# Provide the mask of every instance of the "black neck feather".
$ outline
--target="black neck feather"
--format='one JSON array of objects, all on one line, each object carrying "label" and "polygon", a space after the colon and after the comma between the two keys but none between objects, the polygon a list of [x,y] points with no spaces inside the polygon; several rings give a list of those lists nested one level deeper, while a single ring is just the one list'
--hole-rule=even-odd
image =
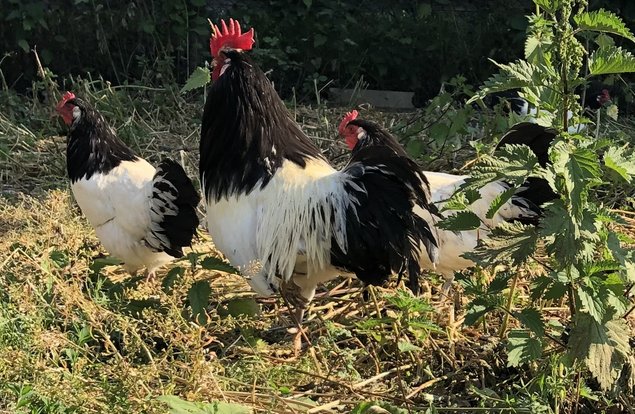
[{"label": "black neck feather", "polygon": [[203,116],[201,133],[199,170],[206,196],[210,200],[216,200],[233,195],[250,193],[258,184],[263,189],[286,158],[304,169],[308,158],[322,158],[321,152],[300,129],[295,123],[267,77],[247,56],[235,51],[229,51],[224,54],[232,61],[225,71],[210,87]]},{"label": "black neck feather", "polygon": [[355,152],[366,147],[383,145],[388,147],[400,156],[409,157],[402,145],[396,140],[397,139],[377,124],[373,122],[361,119],[357,119],[350,122],[349,125],[354,125],[363,128],[366,132],[365,136],[359,140],[353,150]]},{"label": "black neck feather", "polygon": [[93,174],[109,172],[123,161],[133,161],[137,158],[130,148],[125,145],[106,122],[100,113],[95,110],[81,99],[77,98],[73,101],[81,110],[81,116],[72,124],[69,132],[67,148],[67,170],[72,183],[83,178],[89,179]]}]

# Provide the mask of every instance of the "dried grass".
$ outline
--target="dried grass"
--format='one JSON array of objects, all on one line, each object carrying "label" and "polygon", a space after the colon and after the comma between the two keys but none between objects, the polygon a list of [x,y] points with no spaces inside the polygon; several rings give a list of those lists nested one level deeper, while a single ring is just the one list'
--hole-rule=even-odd
[{"label": "dried grass", "polygon": [[[39,135],[0,114],[0,142],[10,154],[0,173],[0,399],[0,412],[13,412],[20,400],[34,412],[58,412],[165,413],[165,408],[155,397],[172,393],[188,400],[237,402],[252,407],[255,412],[298,413],[347,412],[360,401],[383,400],[413,411],[426,409],[431,404],[458,412],[475,411],[479,400],[473,389],[500,391],[527,374],[507,367],[502,344],[497,335],[500,315],[489,318],[487,328],[462,326],[465,302],[458,293],[453,303],[438,298],[434,276],[424,285],[424,296],[437,310],[427,316],[444,327],[420,339],[399,322],[378,324],[372,334],[361,325],[370,319],[395,318],[398,311],[384,299],[395,287],[377,290],[377,302],[363,302],[359,284],[353,280],[338,281],[320,290],[307,315],[308,350],[295,357],[288,336],[282,328],[288,322],[287,309],[277,298],[256,298],[260,312],[254,316],[230,316],[227,307],[237,298],[255,298],[241,277],[191,267],[185,259],[160,271],[156,282],[137,282],[117,266],[105,267],[97,278],[90,265],[105,253],[70,195],[64,171],[64,137]],[[155,161],[164,156],[178,157],[192,177],[197,177],[198,131],[191,114],[198,114],[199,105],[191,104],[166,115],[166,108],[133,110],[126,118],[116,117],[115,125],[125,134],[141,133],[128,142],[143,156]],[[294,108],[297,120],[335,163],[345,163],[347,150],[334,136],[335,128],[344,109]],[[187,290],[196,280],[209,280],[213,289],[207,324],[200,326],[189,318]],[[161,278],[175,265],[187,269],[169,292],[160,289]],[[204,254],[218,254],[203,230],[192,251]],[[529,280],[521,277],[516,304],[528,300]],[[385,124],[413,115],[371,113]],[[398,341],[413,341],[421,350],[399,352]],[[112,92],[87,89],[91,100],[98,101]],[[563,316],[568,309],[558,306],[550,308],[555,320]],[[116,105],[106,99],[102,107],[114,117]],[[138,312],[131,305],[149,302],[154,304]],[[19,396],[23,387],[30,387],[30,396]]]}]

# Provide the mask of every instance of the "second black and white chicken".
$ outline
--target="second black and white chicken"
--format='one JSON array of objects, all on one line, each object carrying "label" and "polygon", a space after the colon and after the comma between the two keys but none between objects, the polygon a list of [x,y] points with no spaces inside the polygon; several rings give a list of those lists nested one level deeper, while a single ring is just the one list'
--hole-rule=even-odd
[{"label": "second black and white chicken", "polygon": [[108,125],[101,114],[85,101],[68,91],[55,108],[69,127],[67,149],[67,168],[73,194],[83,213],[94,228],[98,238],[109,253],[123,261],[126,270],[134,273],[145,266],[148,278],[152,278],[159,267],[183,255],[183,247],[190,246],[198,224],[196,210],[200,197],[182,167],[175,161],[168,159],[163,160],[156,169],[144,159],[139,157],[118,138],[113,128]]},{"label": "second black and white chicken", "polygon": [[[454,277],[454,273],[474,265],[472,261],[462,257],[464,253],[471,251],[477,246],[479,239],[487,236],[492,228],[503,222],[516,220],[528,223],[535,223],[541,212],[540,206],[556,196],[545,181],[536,179],[529,182],[524,186],[490,218],[486,216],[493,200],[509,189],[509,185],[500,181],[487,184],[480,189],[480,198],[469,206],[470,210],[478,216],[482,223],[479,229],[456,232],[433,227],[434,235],[437,240],[439,252],[438,263],[432,263],[426,255],[420,255],[420,265],[425,269],[434,271],[442,275],[445,280],[442,290],[447,293]],[[345,141],[353,156],[360,150],[371,148],[382,148],[408,158],[408,155],[394,136],[375,122],[357,118],[359,112],[351,111],[343,118],[338,129],[340,135]],[[532,123],[522,123],[509,130],[501,140],[499,145],[514,144],[524,144],[529,146],[536,155],[543,167],[548,160],[547,151],[556,134],[554,130]],[[460,186],[464,184],[470,176],[423,171],[429,185],[432,201],[440,211]],[[431,214],[429,210],[416,208],[415,211],[428,222],[435,223],[441,219],[438,215]],[[445,215],[454,213],[441,213]]]}]

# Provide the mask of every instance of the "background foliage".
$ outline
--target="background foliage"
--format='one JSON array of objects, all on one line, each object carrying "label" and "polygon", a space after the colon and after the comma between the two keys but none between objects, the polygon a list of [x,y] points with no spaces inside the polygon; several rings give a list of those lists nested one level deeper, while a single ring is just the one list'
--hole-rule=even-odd
[{"label": "background foliage", "polygon": [[[38,76],[30,50],[36,46],[44,65],[60,76],[94,74],[118,85],[142,80],[145,85],[161,86],[174,82],[183,83],[194,68],[209,59],[207,18],[238,17],[247,25],[256,27],[257,47],[255,55],[286,97],[294,90],[305,96],[314,97],[314,78],[320,87],[332,80],[335,85],[352,87],[361,78],[373,89],[415,90],[420,104],[438,93],[441,83],[461,73],[469,83],[477,84],[486,79],[493,69],[488,57],[498,61],[511,61],[522,55],[525,30],[532,6],[530,1],[482,0],[369,1],[331,0],[273,0],[266,3],[253,0],[186,0],[179,2],[160,0],[117,1],[75,0],[64,2],[44,0],[0,0],[0,65],[2,86],[25,91]],[[635,19],[635,5],[628,1],[591,1],[591,8],[604,7],[619,13],[630,26]]]}]

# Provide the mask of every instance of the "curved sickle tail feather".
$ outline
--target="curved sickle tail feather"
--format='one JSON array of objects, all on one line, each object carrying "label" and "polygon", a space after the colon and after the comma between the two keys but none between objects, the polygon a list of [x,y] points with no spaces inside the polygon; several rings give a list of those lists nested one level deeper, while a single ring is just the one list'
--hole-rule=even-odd
[{"label": "curved sickle tail feather", "polygon": [[[558,133],[555,129],[528,122],[525,122],[514,125],[502,138],[496,148],[497,149],[509,144],[528,145],[538,159],[540,165],[543,167],[550,163],[548,153],[551,146]],[[522,189],[517,192],[512,200],[514,204],[520,207],[528,207],[536,213],[536,216],[527,218],[519,218],[518,221],[528,224],[537,224],[539,218],[542,212],[541,206],[546,203],[559,197],[553,190],[545,179],[534,177],[530,177],[523,185]]]},{"label": "curved sickle tail feather", "polygon": [[182,248],[191,244],[199,223],[196,208],[200,200],[200,196],[182,167],[176,162],[166,158],[158,165],[152,184],[152,198],[150,199],[151,223],[150,229],[145,239],[148,246],[156,251],[163,251],[174,257],[183,257]]}]

